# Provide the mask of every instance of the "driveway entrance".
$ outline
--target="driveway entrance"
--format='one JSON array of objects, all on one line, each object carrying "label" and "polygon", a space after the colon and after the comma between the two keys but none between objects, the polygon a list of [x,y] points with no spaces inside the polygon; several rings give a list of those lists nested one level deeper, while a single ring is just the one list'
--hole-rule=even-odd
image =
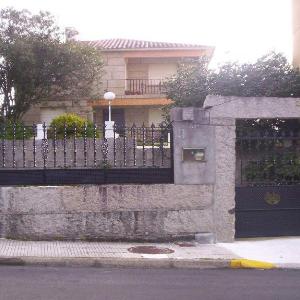
[{"label": "driveway entrance", "polygon": [[[237,141],[236,148],[237,152],[236,183],[236,237],[290,236],[300,235],[300,133],[299,128],[281,125],[272,127],[268,125],[267,128],[252,131],[248,129],[244,131],[241,127],[237,127]],[[291,128],[289,131],[283,128]]]}]

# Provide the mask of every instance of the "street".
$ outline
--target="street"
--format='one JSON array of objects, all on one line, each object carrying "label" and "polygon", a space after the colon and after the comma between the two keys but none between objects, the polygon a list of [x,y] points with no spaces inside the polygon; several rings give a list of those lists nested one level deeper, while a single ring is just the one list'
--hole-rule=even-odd
[{"label": "street", "polygon": [[30,300],[45,299],[49,300],[68,299],[76,300],[83,299],[91,300],[95,299],[132,300],[149,299],[153,300],[214,299],[256,299],[300,299],[300,271],[292,270],[273,270],[269,271],[251,270],[203,270],[169,269],[146,269],[68,268],[0,266],[0,300],[13,299],[23,299]]}]

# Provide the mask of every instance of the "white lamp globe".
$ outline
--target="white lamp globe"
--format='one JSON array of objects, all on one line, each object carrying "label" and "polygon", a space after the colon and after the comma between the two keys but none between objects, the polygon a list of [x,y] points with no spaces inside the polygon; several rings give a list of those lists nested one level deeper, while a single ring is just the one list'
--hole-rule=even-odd
[{"label": "white lamp globe", "polygon": [[116,96],[115,93],[111,92],[106,92],[104,95],[104,99],[110,101],[114,100]]}]

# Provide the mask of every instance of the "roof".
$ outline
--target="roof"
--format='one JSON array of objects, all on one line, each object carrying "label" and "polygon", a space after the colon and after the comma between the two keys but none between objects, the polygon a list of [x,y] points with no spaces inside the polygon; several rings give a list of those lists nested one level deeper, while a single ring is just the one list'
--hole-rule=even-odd
[{"label": "roof", "polygon": [[168,50],[187,49],[185,50],[194,49],[213,49],[213,47],[193,44],[177,43],[161,42],[145,41],[141,40],[123,39],[103,39],[105,40],[86,41],[90,45],[107,51],[114,50],[161,50],[165,49]]}]

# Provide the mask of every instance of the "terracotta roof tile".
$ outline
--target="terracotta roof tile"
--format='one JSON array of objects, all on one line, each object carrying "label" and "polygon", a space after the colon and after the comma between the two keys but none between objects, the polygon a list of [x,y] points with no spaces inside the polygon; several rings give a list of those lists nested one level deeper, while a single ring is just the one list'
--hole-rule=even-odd
[{"label": "terracotta roof tile", "polygon": [[87,41],[88,44],[95,47],[105,50],[117,50],[138,49],[142,50],[149,49],[196,49],[213,48],[208,46],[180,43],[157,42],[138,40],[124,39],[105,39],[103,40]]}]

